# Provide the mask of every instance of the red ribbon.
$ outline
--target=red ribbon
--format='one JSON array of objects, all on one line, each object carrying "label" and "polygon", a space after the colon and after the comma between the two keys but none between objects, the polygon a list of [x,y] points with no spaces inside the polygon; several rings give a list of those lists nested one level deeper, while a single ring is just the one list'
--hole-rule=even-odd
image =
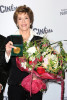
[{"label": "red ribbon", "polygon": [[[30,88],[30,95],[31,97],[32,87],[32,82],[33,74],[34,74],[39,78],[42,80],[48,79],[52,80],[56,80],[58,83],[60,80],[61,84],[61,100],[63,100],[64,96],[64,80],[61,76],[57,75],[56,76],[50,73],[46,72],[40,75],[35,71],[34,72],[34,67],[36,66],[33,66],[32,70],[30,75],[31,75]],[[17,67],[22,71],[28,71],[28,69],[23,69],[25,68],[21,67],[19,60],[19,58],[17,56],[16,59]],[[33,63],[33,65],[34,65],[34,64]]]}]

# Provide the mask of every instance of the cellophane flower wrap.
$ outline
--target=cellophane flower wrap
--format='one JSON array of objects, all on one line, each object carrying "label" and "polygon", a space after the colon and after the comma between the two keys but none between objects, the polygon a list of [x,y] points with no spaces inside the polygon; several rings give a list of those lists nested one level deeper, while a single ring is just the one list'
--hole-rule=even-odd
[{"label": "cellophane flower wrap", "polygon": [[38,40],[33,42],[28,43],[27,45],[26,41],[23,46],[24,46],[23,51],[23,57],[17,57],[16,60],[18,68],[22,71],[26,71],[30,74],[22,80],[21,84],[25,89],[31,93],[35,94],[36,93],[42,90],[46,90],[46,80],[60,80],[64,79],[64,73],[67,68],[67,53],[64,51],[62,42],[60,41],[61,42],[57,42],[60,47],[60,53],[59,53],[50,45],[54,45],[52,44],[50,44],[49,40],[46,38],[41,39],[39,42]]}]

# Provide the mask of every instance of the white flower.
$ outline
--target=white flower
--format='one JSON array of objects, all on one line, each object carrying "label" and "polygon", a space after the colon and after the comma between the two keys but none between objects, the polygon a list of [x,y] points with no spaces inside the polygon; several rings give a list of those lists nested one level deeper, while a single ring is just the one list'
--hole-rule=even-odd
[{"label": "white flower", "polygon": [[35,46],[28,48],[27,52],[29,53],[29,57],[30,56],[37,51],[35,47]]},{"label": "white flower", "polygon": [[52,54],[51,57],[52,61],[53,60],[57,58],[57,56]]},{"label": "white flower", "polygon": [[43,51],[42,56],[46,55],[46,52],[44,52]]},{"label": "white flower", "polygon": [[43,61],[42,66],[45,68],[47,68],[48,63],[48,59],[46,58],[43,59],[44,63]]},{"label": "white flower", "polygon": [[29,68],[29,71],[33,70],[31,69],[33,68]]},{"label": "white flower", "polygon": [[46,56],[47,59],[51,59],[51,54],[49,54],[47,55]]},{"label": "white flower", "polygon": [[47,67],[48,63],[48,59],[46,58],[42,59],[44,60],[44,63]]},{"label": "white flower", "polygon": [[22,66],[25,70],[26,68],[26,62],[21,62],[21,68]]},{"label": "white flower", "polygon": [[35,57],[31,56],[29,59],[32,61],[36,60],[35,59]]},{"label": "white flower", "polygon": [[54,66],[52,66],[56,69],[58,66],[58,59],[56,55],[52,54],[48,54],[47,56],[46,54],[46,57],[48,60],[50,64],[50,59],[54,62]]}]

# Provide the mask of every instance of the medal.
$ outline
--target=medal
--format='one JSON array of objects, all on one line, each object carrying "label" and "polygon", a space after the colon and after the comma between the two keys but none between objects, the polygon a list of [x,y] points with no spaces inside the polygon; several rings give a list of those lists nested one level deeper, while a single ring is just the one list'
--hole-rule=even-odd
[{"label": "medal", "polygon": [[17,48],[14,48],[13,52],[17,54],[20,53],[21,49],[20,51],[20,47],[15,47]]}]

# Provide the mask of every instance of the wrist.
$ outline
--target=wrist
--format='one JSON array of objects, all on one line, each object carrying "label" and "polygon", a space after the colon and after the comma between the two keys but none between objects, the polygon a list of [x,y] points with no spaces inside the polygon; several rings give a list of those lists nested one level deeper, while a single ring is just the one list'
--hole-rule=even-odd
[{"label": "wrist", "polygon": [[6,51],[7,56],[9,57],[10,54],[11,53]]},{"label": "wrist", "polygon": [[0,82],[0,86],[1,90],[3,90],[3,86]]}]

